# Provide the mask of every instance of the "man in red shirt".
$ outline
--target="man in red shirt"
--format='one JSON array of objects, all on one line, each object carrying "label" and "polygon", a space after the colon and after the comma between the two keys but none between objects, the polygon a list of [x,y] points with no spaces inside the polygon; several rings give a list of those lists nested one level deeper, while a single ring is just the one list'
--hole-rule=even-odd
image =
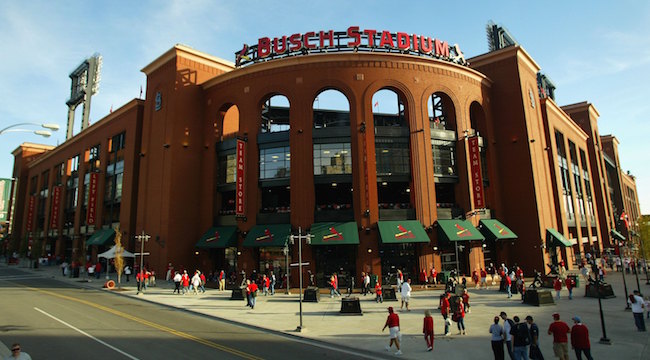
[{"label": "man in red shirt", "polygon": [[470,297],[467,291],[467,289],[463,289],[463,294],[461,295],[464,308],[466,311],[466,313],[470,313],[470,308],[469,299]]},{"label": "man in red shirt", "polygon": [[433,319],[429,310],[428,309],[424,311],[425,315],[423,325],[423,332],[424,336],[427,346],[427,351],[432,351],[434,343],[434,326]]},{"label": "man in red shirt", "polygon": [[557,300],[559,300],[562,287],[562,282],[558,276],[557,278],[555,278],[553,285],[554,289],[556,292],[556,296]]},{"label": "man in red shirt", "polygon": [[511,288],[512,282],[511,278],[506,273],[505,278],[505,287],[508,294],[508,298],[511,298],[512,296],[512,292]]},{"label": "man in red shirt", "polygon": [[569,300],[572,300],[572,291],[575,286],[575,282],[572,277],[567,277],[565,281],[565,284],[567,289],[569,293]]},{"label": "man in red shirt", "polygon": [[582,323],[580,317],[575,316],[571,319],[575,322],[571,329],[571,344],[576,354],[577,359],[582,360],[582,354],[583,352],[588,360],[593,360],[593,359],[590,353],[590,345],[588,328]]},{"label": "man in red shirt", "polygon": [[437,269],[436,271],[435,267],[432,267],[430,272],[431,280],[430,282],[433,284],[437,284]]},{"label": "man in red shirt", "polygon": [[397,349],[396,355],[401,355],[402,353],[400,349],[399,336],[399,331],[400,327],[399,322],[399,317],[394,311],[393,307],[388,307],[389,314],[387,318],[386,322],[382,330],[383,332],[388,326],[390,333],[390,341],[388,346],[386,346],[386,350],[389,351],[394,343]]},{"label": "man in red shirt", "polygon": [[560,320],[560,316],[557,312],[553,314],[554,321],[550,325],[548,330],[548,334],[553,336],[553,346],[554,354],[561,360],[569,360],[568,349],[568,339],[567,334],[571,332],[571,330],[566,323]]},{"label": "man in red shirt", "polygon": [[445,336],[449,336],[451,334],[450,331],[450,321],[449,317],[450,313],[450,302],[449,304],[450,293],[446,291],[445,296],[441,298],[440,305],[441,313],[443,317],[445,324]]}]

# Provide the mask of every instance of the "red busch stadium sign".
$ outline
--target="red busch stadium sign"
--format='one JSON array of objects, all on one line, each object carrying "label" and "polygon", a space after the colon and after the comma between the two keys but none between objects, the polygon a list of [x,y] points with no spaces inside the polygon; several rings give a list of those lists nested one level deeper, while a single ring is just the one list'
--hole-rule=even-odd
[{"label": "red busch stadium sign", "polygon": [[245,216],[245,157],[246,153],[245,150],[246,141],[242,139],[237,139],[236,156],[236,215],[241,217]]},{"label": "red busch stadium sign", "polygon": [[51,207],[50,218],[50,222],[49,229],[58,229],[58,221],[60,209],[61,191],[62,186],[55,186],[52,190]]},{"label": "red busch stadium sign", "polygon": [[474,197],[474,209],[480,209],[485,208],[485,204],[483,182],[481,171],[481,165],[479,141],[479,136],[473,136],[468,139],[471,167],[471,174],[472,190]]},{"label": "red busch stadium sign", "polygon": [[26,224],[26,231],[31,233],[32,229],[33,221],[35,206],[36,197],[33,195],[29,198],[28,206],[28,210]]},{"label": "red busch stadium sign", "polygon": [[236,53],[236,66],[242,66],[252,63],[298,55],[306,55],[312,53],[346,52],[388,52],[431,57],[464,65],[468,65],[458,44],[450,45],[446,42],[429,36],[399,32],[393,33],[386,30],[361,29],[357,26],[351,26],[345,31],[336,32],[332,30],[311,31],[304,33],[296,33],[273,38],[265,37],[259,38],[257,44],[252,46],[244,44],[242,49]]},{"label": "red busch stadium sign", "polygon": [[88,206],[86,216],[86,225],[96,225],[96,210],[97,198],[98,174],[99,173],[95,172],[90,173],[89,185],[88,202]]}]

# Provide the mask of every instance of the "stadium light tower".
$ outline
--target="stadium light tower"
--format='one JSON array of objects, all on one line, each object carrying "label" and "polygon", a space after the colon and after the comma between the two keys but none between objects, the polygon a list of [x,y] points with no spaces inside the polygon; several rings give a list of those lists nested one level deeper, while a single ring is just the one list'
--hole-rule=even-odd
[{"label": "stadium light tower", "polygon": [[66,140],[71,138],[73,134],[75,111],[78,105],[83,104],[83,113],[82,117],[81,132],[89,126],[89,118],[91,101],[91,97],[97,93],[99,88],[99,82],[101,78],[102,57],[98,54],[94,54],[93,56],[83,61],[69,76],[72,81],[70,99],[65,103],[69,106]]}]

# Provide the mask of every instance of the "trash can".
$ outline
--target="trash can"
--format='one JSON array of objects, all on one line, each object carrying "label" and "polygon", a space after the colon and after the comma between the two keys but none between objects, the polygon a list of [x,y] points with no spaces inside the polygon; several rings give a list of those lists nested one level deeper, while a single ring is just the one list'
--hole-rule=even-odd
[{"label": "trash can", "polygon": [[442,272],[438,273],[437,278],[439,284],[444,284],[446,283],[450,276],[451,271],[440,271]]}]

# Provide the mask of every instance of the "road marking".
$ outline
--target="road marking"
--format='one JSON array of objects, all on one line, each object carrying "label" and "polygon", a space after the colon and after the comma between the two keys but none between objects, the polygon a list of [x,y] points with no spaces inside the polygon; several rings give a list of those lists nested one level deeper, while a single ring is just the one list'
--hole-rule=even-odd
[{"label": "road marking", "polygon": [[264,360],[262,358],[222,345],[213,342],[202,338],[155,323],[149,321],[135,316],[130,315],[114,309],[84,300],[65,295],[59,294],[49,291],[26,286],[25,288],[38,292],[44,293],[52,296],[80,303],[136,322],[168,333],[180,337],[232,354],[245,359],[254,360]]},{"label": "road marking", "polygon": [[129,354],[91,335],[80,329],[79,329],[72,325],[54,316],[36,307],[34,307],[35,310],[51,318],[72,329],[86,336],[107,347],[131,359],[136,360],[140,360],[140,359]]},{"label": "road marking", "polygon": [[32,279],[36,279],[43,278],[43,276],[37,275],[7,275],[3,276],[0,276],[0,281],[10,281],[19,280]]}]

